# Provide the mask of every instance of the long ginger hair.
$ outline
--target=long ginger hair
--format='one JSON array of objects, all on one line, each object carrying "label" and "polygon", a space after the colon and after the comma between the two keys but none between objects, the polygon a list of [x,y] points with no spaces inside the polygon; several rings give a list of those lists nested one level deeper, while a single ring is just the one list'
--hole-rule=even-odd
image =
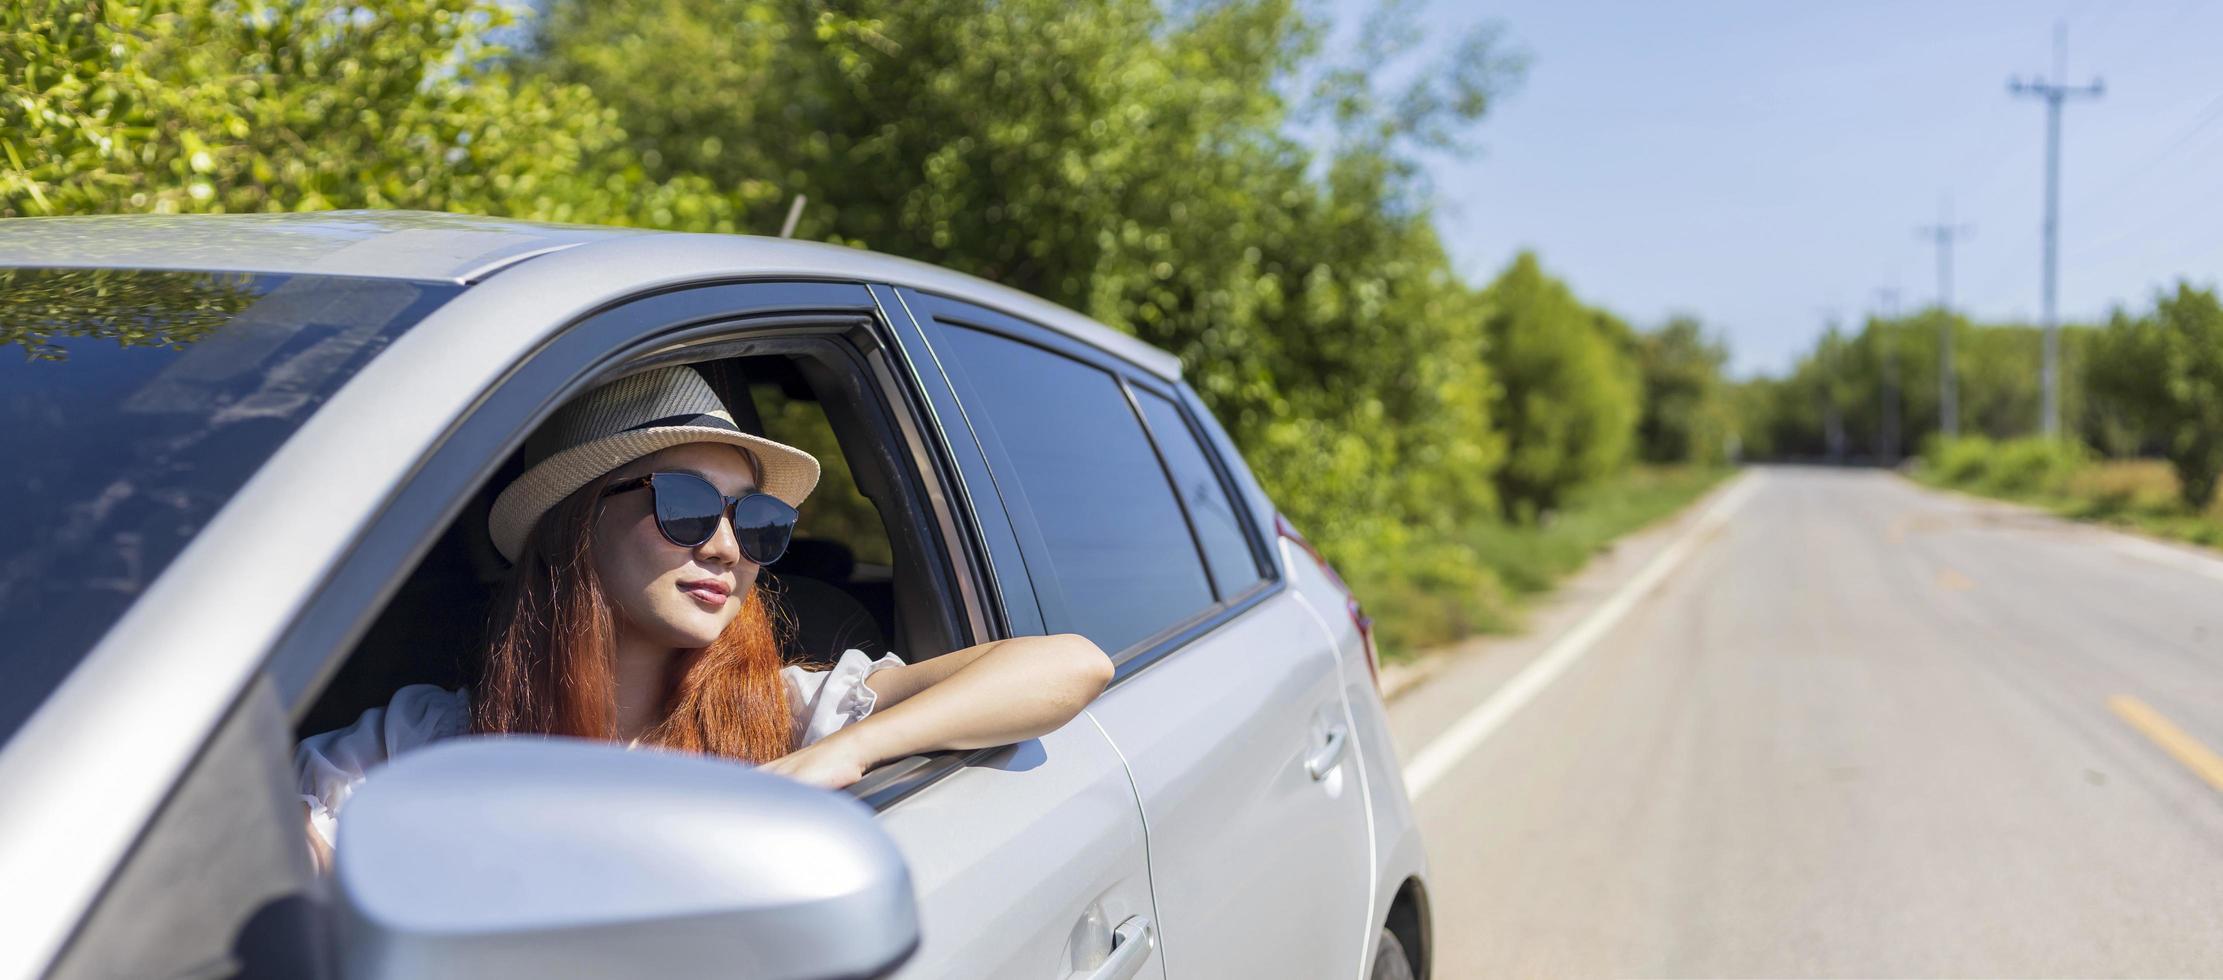
[{"label": "long ginger hair", "polygon": [[[616,740],[615,618],[594,568],[591,549],[602,489],[612,481],[607,473],[550,509],[537,523],[496,599],[471,696],[471,730],[475,733],[532,733]],[[707,647],[683,651],[669,672],[662,719],[641,742],[761,764],[790,752],[793,740],[777,627],[760,586],[749,589],[739,615]]]}]

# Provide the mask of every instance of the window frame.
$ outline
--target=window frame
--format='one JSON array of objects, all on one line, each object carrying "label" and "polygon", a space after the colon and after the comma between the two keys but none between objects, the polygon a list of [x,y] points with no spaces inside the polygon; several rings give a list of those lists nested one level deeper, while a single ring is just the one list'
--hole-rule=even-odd
[{"label": "window frame", "polygon": [[[1257,517],[1242,491],[1232,469],[1197,419],[1177,386],[1162,386],[1154,379],[1122,377],[1122,382],[1129,390],[1128,396],[1170,480],[1174,479],[1172,467],[1160,442],[1162,436],[1153,425],[1136,392],[1147,392],[1167,402],[1212,472],[1238,523],[1238,528],[1259,577],[1244,589],[1229,596],[1211,569],[1210,557],[1204,554],[1203,536],[1197,532],[1194,516],[1189,517],[1191,530],[1213,582],[1215,594],[1223,602],[1238,599],[1278,574]],[[1187,500],[1176,492],[1186,514],[1189,510]]]},{"label": "window frame", "polygon": [[[958,412],[983,410],[961,367],[952,367],[946,330],[952,326],[974,329],[1032,346],[1110,373],[1171,485],[1170,467],[1131,388],[1138,385],[1170,400],[1182,415],[1237,511],[1262,577],[1249,588],[1233,596],[1220,595],[1184,501],[1175,493],[1216,601],[1122,650],[1107,651],[1115,665],[1115,686],[1282,592],[1287,583],[1265,544],[1252,505],[1256,499],[1237,482],[1217,450],[1221,447],[1190,417],[1195,406],[1179,392],[1179,384],[1111,352],[973,298],[905,288],[896,291],[911,314],[919,336],[957,398]],[[1032,520],[1032,508],[1016,481],[995,479],[992,460],[1003,458],[1001,446],[991,447],[981,431],[968,422],[967,428],[986,467],[979,474],[967,470],[965,478],[975,499],[990,498],[1000,502],[997,515],[1017,540],[1021,562],[1000,564],[995,573],[1000,580],[1019,574],[1024,580],[1009,579],[999,593],[1007,600],[1024,595],[1036,599],[1036,615],[1045,623],[1067,618],[1058,584],[1048,578],[1048,553],[1037,532],[1024,526]],[[984,509],[976,508],[984,525],[992,520]]]},{"label": "window frame", "polygon": [[[935,437],[929,400],[940,375],[920,372],[899,338],[909,319],[901,308],[885,308],[875,288],[854,281],[726,280],[683,285],[620,298],[573,322],[519,362],[471,411],[421,454],[418,465],[334,564],[334,569],[260,662],[292,724],[300,721],[402,585],[445,531],[530,434],[561,406],[617,371],[737,356],[749,345],[801,336],[846,337],[864,363],[860,384],[880,395],[872,407],[906,446],[890,447],[892,456],[909,453],[911,471],[897,475],[933,521],[919,536],[940,551],[938,566],[950,579],[927,586],[944,592],[959,631],[951,650],[1009,633],[998,589],[956,471]],[[949,771],[993,750],[897,760],[875,770],[850,791],[875,809],[883,809]]]}]

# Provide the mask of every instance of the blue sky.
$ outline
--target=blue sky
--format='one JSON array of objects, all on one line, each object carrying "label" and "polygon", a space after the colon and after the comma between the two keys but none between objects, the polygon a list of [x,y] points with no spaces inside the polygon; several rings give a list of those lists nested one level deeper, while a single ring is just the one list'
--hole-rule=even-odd
[{"label": "blue sky", "polygon": [[[1896,288],[1905,307],[1930,304],[1936,294],[1935,249],[1914,234],[1951,195],[1956,220],[1975,227],[1955,253],[1957,306],[1985,319],[2036,318],[2039,310],[2044,106],[2006,93],[2007,77],[2050,70],[2054,21],[2068,22],[2068,80],[2105,79],[2105,98],[2069,104],[2064,118],[2061,312],[2066,319],[2096,319],[2117,303],[2146,306],[2155,290],[2181,276],[2212,285],[2223,271],[2223,3],[2200,0],[2035,0],[2019,3],[1681,3],[1428,0],[1424,14],[1447,29],[1497,19],[1533,59],[1526,80],[1478,130],[1475,153],[1430,161],[1445,236],[1463,273],[1481,283],[1527,246],[1586,298],[1648,327],[1677,311],[1695,313],[1730,342],[1736,374],[1785,370],[1833,312],[1850,324],[1877,304],[1876,289]],[[1371,4],[1332,0],[1330,10],[1346,22]]]}]

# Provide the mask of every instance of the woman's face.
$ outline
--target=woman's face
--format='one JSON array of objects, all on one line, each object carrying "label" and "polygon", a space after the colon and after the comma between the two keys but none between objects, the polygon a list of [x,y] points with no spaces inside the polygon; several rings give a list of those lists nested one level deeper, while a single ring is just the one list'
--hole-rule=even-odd
[{"label": "woman's face", "polygon": [[[741,554],[729,521],[721,520],[712,538],[693,549],[672,544],[658,530],[653,511],[653,491],[644,488],[607,497],[594,529],[592,559],[603,590],[615,609],[619,629],[650,643],[677,649],[707,647],[738,614],[760,568]],[[661,450],[616,470],[612,482],[654,472],[688,472],[703,477],[728,496],[738,496],[757,487],[754,471],[746,455],[736,447],[713,443],[691,443]]]}]

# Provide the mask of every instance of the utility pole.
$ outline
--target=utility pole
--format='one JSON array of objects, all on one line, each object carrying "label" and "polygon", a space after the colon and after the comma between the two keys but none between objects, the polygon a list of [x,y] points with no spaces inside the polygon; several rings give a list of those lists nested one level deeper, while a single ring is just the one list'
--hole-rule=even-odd
[{"label": "utility pole", "polygon": [[1815,308],[1825,321],[1824,339],[1818,347],[1816,360],[1823,374],[1820,404],[1823,420],[1826,451],[1832,462],[1843,463],[1847,441],[1844,422],[1844,405],[1840,404],[1839,397],[1843,381],[1843,362],[1849,345],[1844,344],[1838,309],[1834,305]]},{"label": "utility pole", "polygon": [[1952,248],[1958,238],[1972,233],[1972,226],[1953,223],[1950,198],[1941,203],[1940,220],[1938,224],[1917,227],[1917,234],[1932,240],[1937,245],[1938,265],[1938,308],[1941,316],[1940,337],[1939,396],[1940,426],[1944,437],[1951,438],[1958,436],[1957,379],[1954,372],[1952,294]]},{"label": "utility pole", "polygon": [[2047,105],[2047,117],[2043,268],[2043,406],[2042,431],[2048,438],[2059,435],[2057,277],[2059,154],[2061,108],[2066,100],[2077,98],[2097,98],[2104,93],[2103,82],[2096,77],[2088,86],[2066,85],[2065,22],[2056,22],[2054,40],[2054,68],[2051,79],[2014,77],[2009,80],[2009,94],[2042,99]]},{"label": "utility pole", "polygon": [[1886,465],[1896,465],[1900,458],[1901,432],[1900,412],[1901,401],[1895,340],[1899,290],[1892,288],[1878,288],[1876,292],[1878,313],[1873,323],[1874,331],[1872,341],[1882,347],[1880,361],[1882,384],[1880,412],[1881,424],[1879,455]]}]

